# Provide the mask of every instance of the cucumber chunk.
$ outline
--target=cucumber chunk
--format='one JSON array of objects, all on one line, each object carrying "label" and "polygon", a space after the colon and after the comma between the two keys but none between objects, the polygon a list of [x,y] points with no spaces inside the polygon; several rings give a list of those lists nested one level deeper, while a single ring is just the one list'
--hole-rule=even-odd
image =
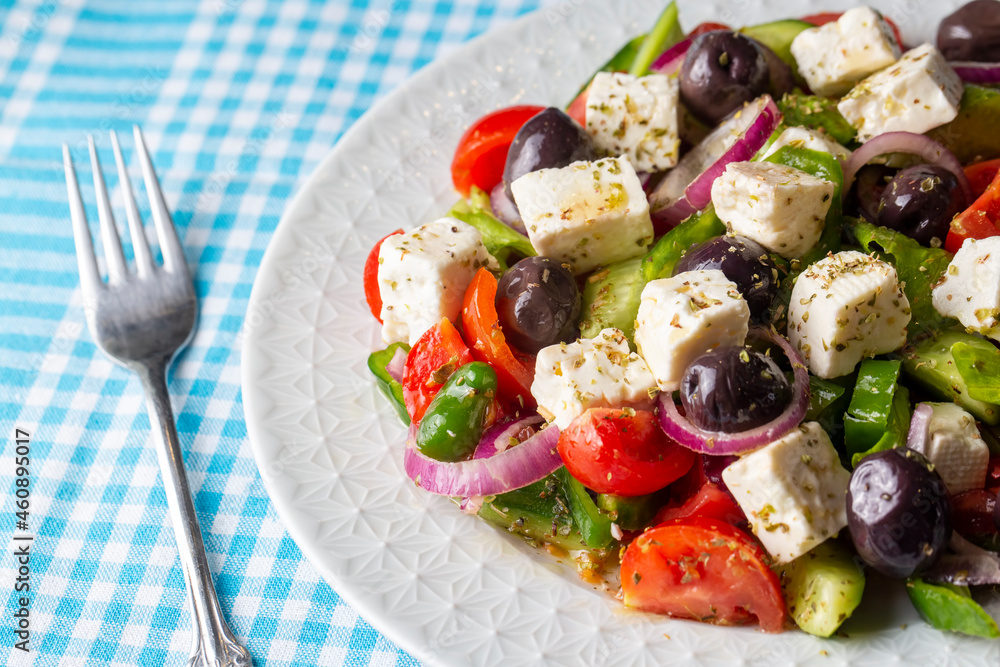
[{"label": "cucumber chunk", "polygon": [[781,572],[782,588],[790,615],[804,632],[822,637],[830,637],[854,611],[862,599],[865,583],[865,575],[852,558],[851,551],[834,540],[828,540],[786,565]]},{"label": "cucumber chunk", "polygon": [[550,476],[528,486],[486,499],[478,513],[481,518],[511,532],[542,543],[552,544],[568,551],[587,549],[587,545],[574,524],[565,492],[557,478]]},{"label": "cucumber chunk", "polygon": [[771,49],[782,60],[791,67],[793,72],[798,76],[797,64],[791,52],[791,45],[797,35],[804,30],[815,27],[814,25],[800,20],[788,19],[743,28],[741,32]]},{"label": "cucumber chunk", "polygon": [[1000,91],[994,89],[971,85],[966,85],[958,116],[951,122],[929,131],[928,135],[948,148],[963,164],[1000,157],[1000,135],[994,130],[1000,123]]},{"label": "cucumber chunk", "polygon": [[614,263],[599,269],[587,278],[583,293],[583,315],[580,327],[581,338],[594,338],[605,328],[613,327],[621,330],[630,342],[630,346],[634,349],[633,334],[642,291],[645,285],[642,274],[642,257],[639,257]]}]

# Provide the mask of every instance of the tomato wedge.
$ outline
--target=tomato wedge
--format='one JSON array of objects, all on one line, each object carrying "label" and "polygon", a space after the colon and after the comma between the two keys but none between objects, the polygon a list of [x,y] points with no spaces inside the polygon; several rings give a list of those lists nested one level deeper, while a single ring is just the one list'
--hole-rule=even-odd
[{"label": "tomato wedge", "polygon": [[731,30],[731,27],[725,24],[714,22],[703,22],[694,28],[687,36],[689,39],[705,33],[720,30]]},{"label": "tomato wedge", "polygon": [[447,318],[427,331],[420,337],[407,356],[403,371],[402,382],[404,405],[414,424],[419,423],[431,401],[451,374],[461,366],[473,361],[472,354],[459,333]]},{"label": "tomato wedge", "polygon": [[573,101],[567,109],[566,113],[584,128],[586,128],[586,108],[589,92],[589,84]]},{"label": "tomato wedge", "polygon": [[542,111],[545,107],[529,105],[519,105],[498,110],[485,115],[470,127],[460,139],[451,167],[453,182],[457,191],[463,196],[468,196],[473,185],[488,192],[501,181],[508,150],[517,132],[528,120]]},{"label": "tomato wedge", "polygon": [[662,524],[644,532],[625,549],[621,565],[622,590],[625,605],[645,611],[724,625],[739,625],[751,623],[755,616],[763,631],[775,633],[783,631],[786,609],[778,577],[768,566],[768,557],[762,548],[746,534],[721,520],[703,517],[690,517]]},{"label": "tomato wedge", "polygon": [[965,240],[969,238],[980,239],[1000,235],[1000,173],[999,171],[985,192],[967,209],[958,215],[952,220],[950,230],[945,243],[945,248],[950,252],[957,252]]},{"label": "tomato wedge", "polygon": [[373,315],[381,324],[382,321],[380,315],[382,304],[378,282],[379,252],[383,242],[390,236],[403,233],[403,229],[398,229],[378,241],[368,255],[364,268],[363,279],[363,283],[366,300]]},{"label": "tomato wedge", "polygon": [[1000,169],[1000,159],[994,159],[971,164],[963,169],[970,182],[973,195],[977,197],[983,194],[995,178]]},{"label": "tomato wedge", "polygon": [[680,505],[669,505],[661,509],[655,517],[652,523],[656,525],[667,521],[695,516],[707,517],[721,520],[733,525],[740,525],[746,523],[746,516],[735,502],[731,495],[711,482],[706,482],[697,492]]},{"label": "tomato wedge", "polygon": [[[821,26],[835,21],[839,19],[843,12],[822,12],[802,17],[801,20],[817,26]],[[897,42],[901,49],[905,51],[904,43],[898,25],[892,20],[884,15],[882,15],[883,18],[891,28],[893,32]]]},{"label": "tomato wedge", "polygon": [[646,495],[662,489],[682,476],[690,469],[695,459],[695,454],[672,440],[663,431],[656,416],[652,412],[630,409],[609,409],[598,408],[588,410],[579,416],[559,435],[558,450],[569,472],[587,487],[597,492],[629,496]]},{"label": "tomato wedge", "polygon": [[534,375],[534,358],[524,355],[520,359],[507,343],[500,326],[495,304],[497,280],[487,269],[481,268],[476,274],[465,293],[462,315],[463,330],[476,360],[485,361],[491,364],[497,372],[500,395],[517,407],[534,408],[535,402],[530,391]]}]

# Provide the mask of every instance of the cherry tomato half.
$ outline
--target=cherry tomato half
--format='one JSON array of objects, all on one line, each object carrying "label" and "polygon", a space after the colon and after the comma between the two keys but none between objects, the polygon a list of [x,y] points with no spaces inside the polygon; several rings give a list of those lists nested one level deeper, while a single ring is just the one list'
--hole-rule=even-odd
[{"label": "cherry tomato half", "polygon": [[597,409],[588,410],[578,417],[559,435],[558,450],[569,472],[587,487],[600,493],[610,493],[625,496],[637,496],[652,493],[669,485],[687,472],[695,461],[695,454],[669,438],[662,430],[655,415],[651,412],[628,409]]},{"label": "cherry tomato half", "polygon": [[703,22],[694,28],[687,36],[689,39],[705,33],[720,30],[731,30],[730,26],[716,22]]},{"label": "cherry tomato half", "polygon": [[403,233],[403,229],[398,229],[378,241],[368,255],[364,268],[363,279],[363,283],[366,300],[373,315],[381,324],[382,321],[380,316],[382,305],[382,301],[378,284],[379,252],[383,242],[390,236]]},{"label": "cherry tomato half", "polygon": [[431,401],[451,375],[461,366],[473,361],[472,354],[459,333],[447,318],[428,330],[420,337],[407,356],[403,371],[402,382],[404,405],[414,424],[419,423]]},{"label": "cherry tomato half", "polygon": [[786,609],[778,577],[768,566],[769,560],[763,549],[747,534],[721,520],[705,517],[691,517],[662,524],[644,532],[625,549],[621,565],[622,588],[625,605],[645,611],[724,625],[740,625],[752,622],[754,617],[765,632],[782,632],[786,616]]},{"label": "cherry tomato half", "polygon": [[468,196],[474,185],[488,192],[501,181],[509,148],[517,132],[525,122],[542,111],[546,107],[527,105],[519,105],[498,110],[485,115],[470,127],[460,139],[452,164],[452,177],[456,190],[463,196]]},{"label": "cherry tomato half", "polygon": [[530,391],[534,375],[534,358],[527,355],[518,356],[507,343],[500,326],[495,304],[497,285],[497,279],[486,269],[481,267],[465,292],[462,315],[462,327],[476,360],[485,361],[491,364],[497,372],[500,396],[509,402],[511,408],[535,408],[535,402]]}]

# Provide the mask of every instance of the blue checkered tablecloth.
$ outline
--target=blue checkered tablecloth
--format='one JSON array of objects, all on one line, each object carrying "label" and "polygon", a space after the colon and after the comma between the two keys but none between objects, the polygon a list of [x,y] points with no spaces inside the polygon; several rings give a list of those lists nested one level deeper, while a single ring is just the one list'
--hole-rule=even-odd
[{"label": "blue checkered tablecloth", "polygon": [[[146,443],[149,427],[139,381],[98,353],[84,325],[60,150],[67,141],[77,162],[92,223],[97,220],[86,149],[86,136],[93,133],[109,176],[113,163],[107,131],[118,130],[131,157],[130,125],[141,124],[190,262],[198,269],[195,281],[201,308],[198,334],[174,367],[170,388],[202,530],[224,613],[258,666],[417,664],[366,623],[319,576],[284,530],[266,494],[247,439],[240,391],[239,352],[235,345],[257,268],[286,202],[345,130],[373,104],[417,69],[472,37],[532,9],[545,0],[336,0],[309,2],[302,0],[24,0],[0,0],[0,431],[0,531],[5,549],[0,558],[0,665],[185,665],[192,624],[154,450]],[[15,536],[33,534],[30,580],[30,654],[14,649],[17,602]],[[27,534],[15,525],[15,432],[18,428],[30,433],[30,511]]]}]

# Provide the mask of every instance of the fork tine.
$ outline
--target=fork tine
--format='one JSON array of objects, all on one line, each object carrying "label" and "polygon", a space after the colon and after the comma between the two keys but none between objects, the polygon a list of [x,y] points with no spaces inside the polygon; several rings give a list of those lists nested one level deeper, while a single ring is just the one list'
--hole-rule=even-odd
[{"label": "fork tine", "polygon": [[186,269],[186,262],[182,248],[170,215],[166,206],[159,184],[140,129],[138,125],[133,126],[136,147],[142,169],[144,180],[153,218],[157,231],[165,268],[169,273],[179,269]]},{"label": "fork tine", "polygon": [[64,167],[68,193],[82,294],[84,299],[85,308],[92,308],[103,285],[98,269],[91,236],[73,164],[68,145],[64,143],[63,148]]},{"label": "fork tine", "polygon": [[138,275],[144,277],[152,273],[153,266],[153,260],[141,219],[134,197],[129,176],[116,133],[113,129],[110,134],[117,167],[120,185],[131,237]]},{"label": "fork tine", "polygon": [[104,250],[108,270],[109,284],[113,284],[124,279],[126,270],[123,252],[116,226],[93,137],[88,135],[90,154]]}]

